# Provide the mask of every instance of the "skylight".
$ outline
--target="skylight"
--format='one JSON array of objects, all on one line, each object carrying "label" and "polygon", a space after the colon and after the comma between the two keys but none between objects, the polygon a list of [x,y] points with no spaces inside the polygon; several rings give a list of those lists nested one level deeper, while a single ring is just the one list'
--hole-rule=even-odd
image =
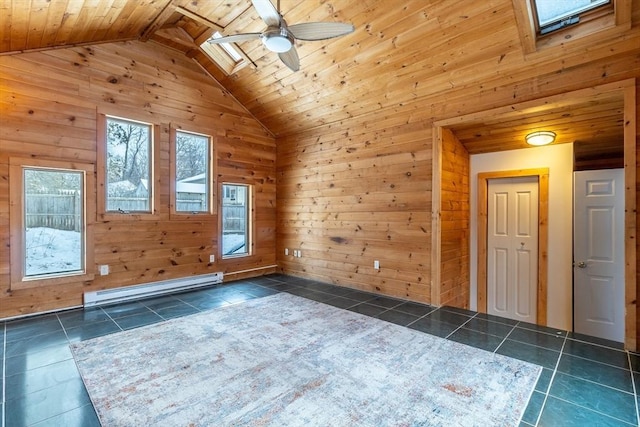
[{"label": "skylight", "polygon": [[541,34],[545,34],[579,22],[581,14],[602,6],[609,4],[611,0],[534,0],[539,30]]},{"label": "skylight", "polygon": [[[218,45],[222,47],[227,54],[236,62],[240,62],[243,58],[242,57],[239,53],[231,44],[227,43],[219,43]],[[223,37],[223,35],[217,31],[212,35],[211,39],[219,39]]]},{"label": "skylight", "polygon": [[223,43],[211,43],[210,41],[224,37],[220,32],[216,31],[208,38],[200,44],[200,50],[220,68],[228,75],[235,73],[244,67],[248,64],[247,58],[241,50],[232,43],[225,42]]}]

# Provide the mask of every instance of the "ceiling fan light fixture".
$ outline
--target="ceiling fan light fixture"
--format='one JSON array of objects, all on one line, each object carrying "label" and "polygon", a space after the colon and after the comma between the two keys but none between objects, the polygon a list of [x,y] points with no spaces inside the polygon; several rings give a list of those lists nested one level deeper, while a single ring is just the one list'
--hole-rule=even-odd
[{"label": "ceiling fan light fixture", "polygon": [[547,145],[555,141],[556,133],[551,131],[538,131],[527,134],[525,137],[525,141],[530,145],[535,146],[542,146]]},{"label": "ceiling fan light fixture", "polygon": [[262,34],[262,41],[266,48],[272,52],[281,53],[287,52],[293,47],[294,39],[285,28],[276,28],[278,29],[269,30]]}]

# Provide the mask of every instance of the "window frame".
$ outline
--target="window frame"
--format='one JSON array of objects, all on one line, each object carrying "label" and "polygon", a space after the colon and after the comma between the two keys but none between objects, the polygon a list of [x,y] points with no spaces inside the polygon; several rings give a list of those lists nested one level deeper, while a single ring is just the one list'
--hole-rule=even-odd
[{"label": "window frame", "polygon": [[539,29],[537,23],[536,9],[534,4],[535,0],[512,0],[519,34],[525,56],[531,55],[551,49],[561,49],[565,44],[582,39],[585,43],[600,40],[604,37],[613,37],[631,28],[631,6],[632,0],[611,0],[610,4],[582,13],[583,19],[579,22],[548,33],[543,35],[539,34]]},{"label": "window frame", "polygon": [[568,19],[578,17],[579,21],[574,24],[567,24],[570,25],[579,25],[589,21],[614,12],[613,10],[614,6],[613,0],[607,0],[607,3],[591,7],[573,15],[565,15],[564,18],[554,20],[543,26],[541,26],[537,6],[538,0],[530,0],[532,3],[532,8],[536,30],[537,37],[543,37],[549,34],[564,30],[567,26],[562,27],[543,32],[546,29],[556,24],[560,24]]},{"label": "window frame", "polygon": [[[210,220],[217,216],[216,203],[217,197],[216,174],[215,176],[216,168],[215,141],[212,134],[193,131],[184,129],[181,125],[175,124],[171,124],[169,129],[170,137],[170,218],[181,220]],[[209,190],[208,199],[208,210],[195,213],[191,212],[177,211],[177,162],[176,158],[177,154],[177,132],[187,133],[199,136],[203,136],[209,138],[208,167],[208,186]]]},{"label": "window frame", "polygon": [[[96,163],[97,167],[97,214],[98,220],[106,221],[129,220],[157,220],[159,215],[160,207],[159,193],[160,183],[159,151],[160,141],[160,127],[156,124],[130,117],[125,117],[115,114],[110,114],[106,112],[98,112],[96,128],[97,128],[96,143],[97,159]],[[138,211],[123,213],[107,210],[107,193],[108,189],[107,172],[107,118],[118,120],[125,121],[147,125],[151,126],[151,141],[149,165],[150,204],[150,212],[142,212]]]},{"label": "window frame", "polygon": [[[220,183],[220,190],[219,192],[221,199],[219,203],[219,243],[218,247],[219,257],[222,260],[228,260],[252,256],[254,251],[254,229],[255,225],[254,210],[254,189],[252,184],[232,182],[225,182]],[[247,241],[245,245],[247,249],[247,253],[225,255],[223,251],[224,221],[223,208],[224,210],[224,186],[227,185],[241,186],[246,188],[246,220],[249,222],[246,225],[246,237]]]},{"label": "window frame", "polygon": [[242,59],[237,62],[220,44],[213,44],[208,42],[214,35],[217,31],[223,36],[225,35],[219,32],[223,30],[211,30],[206,32],[196,39],[195,42],[199,47],[200,51],[216,64],[216,65],[228,75],[234,74],[248,65],[251,61],[241,48],[235,43],[228,43],[230,47],[234,49]]},{"label": "window frame", "polygon": [[[93,233],[95,214],[95,165],[73,161],[49,160],[15,157],[10,157],[9,162],[9,189],[10,207],[9,214],[10,242],[12,250],[10,252],[10,289],[15,290],[65,284],[82,283],[94,279],[95,275],[94,250],[94,238]],[[66,272],[44,276],[26,276],[25,261],[25,229],[24,216],[25,212],[24,187],[24,169],[49,169],[53,171],[83,172],[82,184],[83,188],[83,247],[84,267],[82,272]]]}]

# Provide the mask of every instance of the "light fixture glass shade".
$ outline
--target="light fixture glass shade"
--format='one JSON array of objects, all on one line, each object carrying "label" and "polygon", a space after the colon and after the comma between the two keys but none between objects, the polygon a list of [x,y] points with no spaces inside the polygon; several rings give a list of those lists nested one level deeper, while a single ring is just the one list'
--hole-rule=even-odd
[{"label": "light fixture glass shade", "polygon": [[290,50],[292,46],[292,41],[284,35],[278,34],[269,34],[264,37],[263,40],[264,45],[272,52],[281,53],[286,52]]},{"label": "light fixture glass shade", "polygon": [[539,146],[547,145],[555,141],[556,133],[549,131],[537,131],[526,135],[525,139],[528,145]]}]

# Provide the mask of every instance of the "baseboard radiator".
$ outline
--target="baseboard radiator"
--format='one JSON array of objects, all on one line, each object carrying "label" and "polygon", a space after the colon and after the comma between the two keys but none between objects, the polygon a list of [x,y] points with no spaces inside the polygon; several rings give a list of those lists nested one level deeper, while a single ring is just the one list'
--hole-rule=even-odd
[{"label": "baseboard radiator", "polygon": [[217,272],[217,273],[201,275],[155,282],[144,284],[90,292],[84,293],[84,306],[87,307],[111,304],[129,300],[138,299],[187,290],[218,284],[223,282],[223,272]]}]

